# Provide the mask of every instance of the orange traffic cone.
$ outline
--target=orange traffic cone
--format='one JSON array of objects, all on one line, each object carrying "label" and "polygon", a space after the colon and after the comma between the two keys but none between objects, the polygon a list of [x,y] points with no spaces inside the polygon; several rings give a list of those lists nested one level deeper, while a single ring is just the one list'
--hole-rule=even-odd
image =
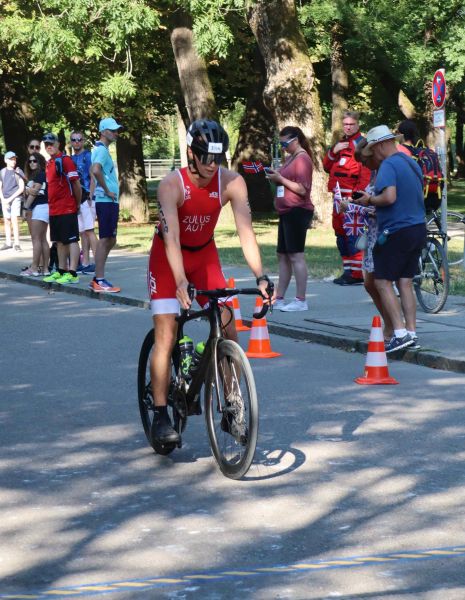
[{"label": "orange traffic cone", "polygon": [[[272,351],[266,319],[265,317],[258,319],[253,319],[251,332],[248,349],[246,355],[251,358],[271,358],[281,356],[281,354]],[[255,312],[259,312],[263,305],[263,299],[259,296],[256,301],[255,308]]]},{"label": "orange traffic cone", "polygon": [[[239,331],[247,331],[251,328],[243,323],[240,308],[238,296],[233,296],[232,303],[234,314],[236,330]],[[235,283],[234,278],[228,278],[227,286],[230,288],[235,288]]]},{"label": "orange traffic cone", "polygon": [[382,384],[398,384],[399,382],[389,375],[385,350],[383,332],[381,324],[381,320],[378,315],[373,318],[368,346],[368,350],[366,359],[364,376],[356,378],[354,381],[359,384],[365,385]]}]

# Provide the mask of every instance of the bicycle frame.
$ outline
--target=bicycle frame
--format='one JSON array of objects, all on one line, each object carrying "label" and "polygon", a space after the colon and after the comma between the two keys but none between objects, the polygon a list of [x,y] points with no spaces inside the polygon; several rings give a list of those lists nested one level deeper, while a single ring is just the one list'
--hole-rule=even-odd
[{"label": "bicycle frame", "polygon": [[210,325],[210,333],[197,369],[190,382],[186,395],[186,402],[188,410],[188,415],[190,409],[195,403],[200,395],[201,389],[206,377],[210,362],[213,358],[213,364],[215,368],[215,381],[218,381],[216,354],[218,341],[222,338],[221,323],[221,313],[218,304],[218,298],[210,298],[209,304],[208,308],[194,311],[188,310],[182,310],[181,315],[176,318],[178,322],[178,328],[176,345],[184,335],[184,325],[188,322],[203,317],[207,317]]}]

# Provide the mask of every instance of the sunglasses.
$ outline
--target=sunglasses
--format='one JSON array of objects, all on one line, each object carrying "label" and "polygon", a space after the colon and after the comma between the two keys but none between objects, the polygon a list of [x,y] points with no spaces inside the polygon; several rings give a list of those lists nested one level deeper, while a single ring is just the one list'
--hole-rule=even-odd
[{"label": "sunglasses", "polygon": [[35,163],[35,164],[39,162],[35,159],[30,159],[28,162],[31,164]]},{"label": "sunglasses", "polygon": [[71,138],[71,142],[81,142],[83,138]]},{"label": "sunglasses", "polygon": [[224,155],[222,154],[204,153],[206,154],[200,153],[199,154],[195,154],[202,165],[208,166],[214,163],[220,166],[224,159]]},{"label": "sunglasses", "polygon": [[280,141],[279,143],[281,147],[281,148],[286,149],[293,141],[297,139],[297,137],[294,137],[286,141]]},{"label": "sunglasses", "polygon": [[29,149],[41,150],[40,149],[40,145],[29,145]]}]

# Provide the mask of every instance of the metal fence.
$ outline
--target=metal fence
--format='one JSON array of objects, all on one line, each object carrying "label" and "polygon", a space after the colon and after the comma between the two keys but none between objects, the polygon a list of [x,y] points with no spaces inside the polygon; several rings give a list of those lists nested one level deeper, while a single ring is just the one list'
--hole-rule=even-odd
[{"label": "metal fence", "polygon": [[148,179],[159,179],[164,177],[168,173],[173,170],[181,167],[181,161],[178,159],[144,159],[144,165],[146,177]]}]

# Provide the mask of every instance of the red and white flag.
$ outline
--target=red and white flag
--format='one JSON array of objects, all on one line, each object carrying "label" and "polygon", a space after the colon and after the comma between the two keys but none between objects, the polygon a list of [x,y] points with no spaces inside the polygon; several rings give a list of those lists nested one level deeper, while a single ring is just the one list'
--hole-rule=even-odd
[{"label": "red and white flag", "polygon": [[333,197],[334,207],[336,213],[340,213],[340,204],[342,200],[342,196],[340,188],[339,183],[340,182],[336,181],[336,185],[334,191],[334,199]]}]

